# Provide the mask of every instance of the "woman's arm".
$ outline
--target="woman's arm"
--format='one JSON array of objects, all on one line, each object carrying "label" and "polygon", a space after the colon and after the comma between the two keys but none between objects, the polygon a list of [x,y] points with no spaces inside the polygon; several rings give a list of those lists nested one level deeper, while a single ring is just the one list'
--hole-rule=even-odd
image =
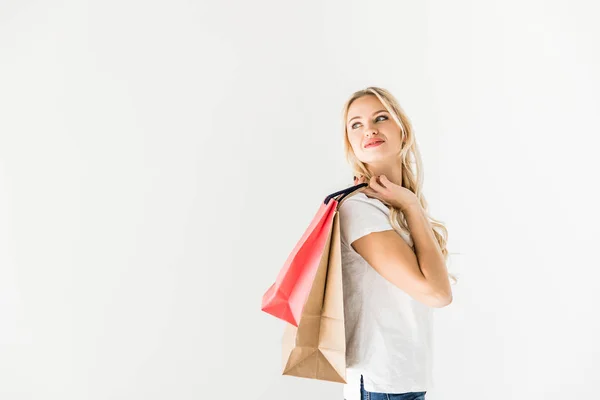
[{"label": "woman's arm", "polygon": [[[373,176],[364,192],[368,196],[372,196],[380,200],[384,200],[402,210],[405,214],[414,245],[415,252],[408,246],[396,231],[392,230],[376,232],[363,236],[351,243],[352,247],[381,275],[390,282],[404,291],[417,300],[432,307],[444,307],[452,303],[452,294],[448,275],[443,256],[428,220],[415,194],[409,190],[388,180],[385,175],[380,175],[381,183],[377,181],[377,177]],[[355,183],[363,183],[367,180],[362,177]]]},{"label": "woman's arm", "polygon": [[390,230],[370,233],[355,240],[351,244],[355,251],[376,271],[384,278],[416,300],[430,307],[440,308],[448,305],[447,296],[439,292],[439,288],[426,279],[420,269],[416,254],[394,229]]},{"label": "woman's arm", "polygon": [[441,305],[447,305],[451,303],[453,298],[444,258],[437,241],[432,231],[432,228],[420,204],[416,203],[404,209],[404,211],[414,245],[419,267],[424,277],[438,295]]}]

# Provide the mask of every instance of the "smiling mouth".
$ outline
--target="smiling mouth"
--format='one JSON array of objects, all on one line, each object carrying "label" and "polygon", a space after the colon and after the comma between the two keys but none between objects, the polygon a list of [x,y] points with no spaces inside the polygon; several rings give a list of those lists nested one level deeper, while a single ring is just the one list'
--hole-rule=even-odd
[{"label": "smiling mouth", "polygon": [[378,141],[376,142],[370,143],[366,145],[365,144],[365,148],[367,148],[377,146],[385,142],[383,141]]}]

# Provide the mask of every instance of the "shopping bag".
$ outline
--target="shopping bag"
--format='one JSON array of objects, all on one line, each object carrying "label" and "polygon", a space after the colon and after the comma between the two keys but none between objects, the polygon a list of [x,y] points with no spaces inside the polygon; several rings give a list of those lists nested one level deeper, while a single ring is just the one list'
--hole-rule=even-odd
[{"label": "shopping bag", "polygon": [[325,249],[329,234],[332,226],[334,213],[338,204],[337,197],[341,198],[353,191],[369,185],[364,183],[329,195],[320,205],[319,209],[301,238],[289,255],[284,265],[281,269],[275,281],[263,295],[261,310],[287,322],[297,327],[299,319],[307,299]]},{"label": "shopping bag", "polygon": [[283,375],[337,382],[346,383],[346,344],[344,318],[342,269],[339,212],[339,207],[342,201],[358,189],[369,184],[361,184],[346,190],[339,199],[333,198],[333,219],[331,227],[327,233],[327,240],[305,305],[302,311],[297,327],[291,324],[286,324],[282,340],[282,349]]}]

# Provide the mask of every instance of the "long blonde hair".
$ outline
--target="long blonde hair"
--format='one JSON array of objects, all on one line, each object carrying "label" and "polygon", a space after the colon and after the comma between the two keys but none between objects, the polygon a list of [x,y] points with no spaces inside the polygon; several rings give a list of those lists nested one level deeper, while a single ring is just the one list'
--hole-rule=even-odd
[{"label": "long blonde hair", "polygon": [[[449,255],[447,248],[448,231],[442,222],[430,217],[428,210],[428,204],[422,192],[423,177],[421,156],[413,132],[412,125],[399,103],[390,92],[382,88],[372,86],[353,93],[343,106],[342,119],[345,156],[352,169],[355,176],[364,176],[368,181],[372,177],[366,167],[356,156],[349,141],[346,122],[350,105],[357,99],[369,95],[376,96],[389,113],[400,128],[403,141],[402,147],[397,158],[402,170],[402,186],[412,191],[418,199],[432,227],[433,233],[438,243],[446,263]],[[399,233],[409,234],[409,227],[404,213],[384,200],[380,199],[390,210],[389,216],[392,227]],[[449,278],[457,284],[458,278],[449,272]]]}]

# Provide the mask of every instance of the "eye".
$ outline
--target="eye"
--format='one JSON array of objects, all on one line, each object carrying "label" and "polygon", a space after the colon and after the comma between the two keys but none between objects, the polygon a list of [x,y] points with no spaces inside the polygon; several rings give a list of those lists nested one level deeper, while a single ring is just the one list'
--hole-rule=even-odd
[{"label": "eye", "polygon": [[[384,118],[384,120],[387,120],[388,119],[387,116],[383,115],[378,115],[380,116],[377,116],[375,120],[377,121],[380,117]],[[352,125],[351,128],[351,129],[355,129],[354,126],[359,123],[356,123]]]}]

